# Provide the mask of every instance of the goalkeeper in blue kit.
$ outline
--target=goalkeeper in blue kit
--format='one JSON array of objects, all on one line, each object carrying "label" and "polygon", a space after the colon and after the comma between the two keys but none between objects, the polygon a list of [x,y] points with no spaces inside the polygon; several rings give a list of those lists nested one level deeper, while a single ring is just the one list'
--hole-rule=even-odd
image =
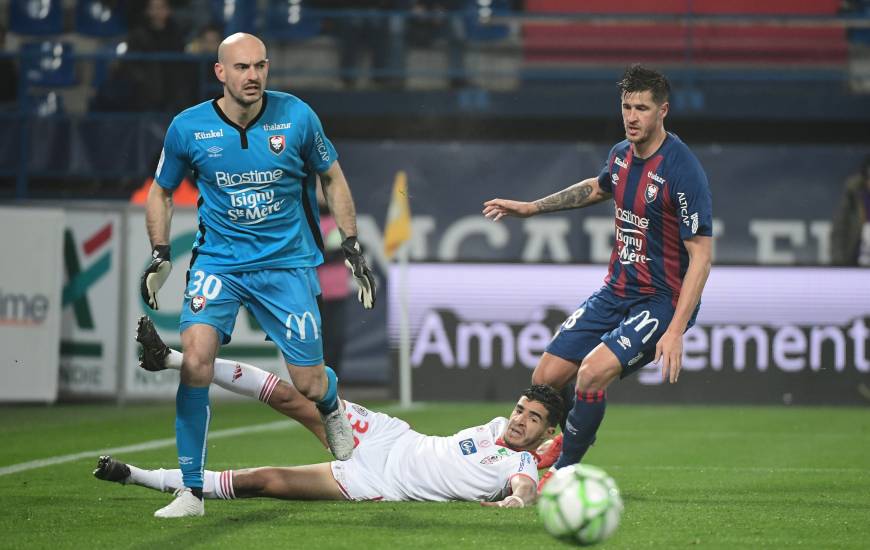
[{"label": "goalkeeper in blue kit", "polygon": [[269,64],[264,44],[256,36],[240,33],[227,37],[219,47],[215,73],[224,87],[223,96],[187,109],[175,117],[169,127],[146,205],[146,225],[152,248],[152,260],[141,279],[142,298],[152,309],[158,309],[158,291],[171,271],[169,239],[173,191],[191,169],[201,196],[198,205],[199,227],[193,247],[180,321],[181,338],[184,355],[176,401],[176,443],[184,487],[170,504],[154,513],[158,517],[203,516],[202,488],[210,410],[208,392],[218,348],[230,341],[239,307],[244,304],[283,353],[293,385],[319,409],[330,449],[338,461],[349,459],[354,449],[353,433],[337,394],[337,376],[323,361],[317,267],[323,260],[315,187],[317,175],[344,241],[341,247],[356,282],[363,307],[372,309],[376,297],[375,281],[358,245],[354,203],[335,150],[310,106],[290,94],[265,90]]}]

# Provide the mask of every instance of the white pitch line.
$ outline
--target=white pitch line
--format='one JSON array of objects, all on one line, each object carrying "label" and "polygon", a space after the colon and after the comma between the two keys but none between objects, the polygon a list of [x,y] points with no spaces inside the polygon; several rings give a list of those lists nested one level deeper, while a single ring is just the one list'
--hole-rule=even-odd
[{"label": "white pitch line", "polygon": [[[29,461],[0,468],[0,476],[12,474],[33,469],[80,460],[86,458],[95,458],[101,455],[131,453],[175,446],[177,440],[173,437],[153,440],[126,446],[93,450]],[[221,430],[209,433],[208,438],[210,440],[249,434],[297,428],[300,424],[285,420]]]}]

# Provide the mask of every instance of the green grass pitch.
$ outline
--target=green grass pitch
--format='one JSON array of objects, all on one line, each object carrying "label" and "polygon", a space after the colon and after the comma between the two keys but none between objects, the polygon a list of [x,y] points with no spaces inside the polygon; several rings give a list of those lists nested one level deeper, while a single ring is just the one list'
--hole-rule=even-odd
[{"label": "green grass pitch", "polygon": [[[613,403],[586,462],[603,468],[616,478],[625,499],[625,514],[614,537],[601,546],[608,548],[870,548],[870,411],[864,408],[632,406]],[[397,503],[291,502],[268,500],[207,501],[205,518],[158,521],[151,514],[171,500],[171,495],[99,481],[91,476],[97,455],[9,474],[7,467],[35,460],[148,442],[173,437],[173,404],[127,406],[87,405],[0,407],[0,548],[318,548],[539,548],[564,546],[545,534],[533,507],[520,510],[485,509],[474,503]],[[330,458],[311,435],[288,421],[286,428],[215,438],[209,442],[208,469],[321,462]],[[400,414],[421,432],[447,434],[509,412],[511,404],[438,404],[428,404]],[[282,418],[259,402],[213,402],[212,432],[273,422]],[[144,467],[176,467],[173,445],[116,455],[122,460]]]}]

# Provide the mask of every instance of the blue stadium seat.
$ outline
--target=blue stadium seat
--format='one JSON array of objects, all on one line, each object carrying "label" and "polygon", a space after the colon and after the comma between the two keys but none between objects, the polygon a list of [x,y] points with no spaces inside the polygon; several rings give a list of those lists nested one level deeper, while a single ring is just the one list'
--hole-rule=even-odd
[{"label": "blue stadium seat", "polygon": [[75,23],[76,31],[83,35],[98,37],[110,37],[119,35],[127,32],[127,26],[126,15],[123,2],[112,2],[105,0],[79,0],[76,5],[75,16]]},{"label": "blue stadium seat", "polygon": [[463,10],[465,14],[465,28],[467,41],[480,42],[502,40],[510,36],[510,26],[505,24],[493,24],[488,22],[492,16],[509,15],[513,13],[510,4],[510,0],[465,0],[466,4]]},{"label": "blue stadium seat", "polygon": [[11,32],[24,35],[46,35],[61,34],[63,30],[63,17],[61,0],[10,0],[9,7],[9,28]]},{"label": "blue stadium seat", "polygon": [[60,115],[64,114],[64,105],[62,96],[53,91],[41,94],[32,94],[28,95],[28,109],[31,114],[35,114],[39,117],[47,117]]},{"label": "blue stadium seat", "polygon": [[307,8],[305,0],[269,0],[263,32],[266,36],[288,40],[301,40],[314,37],[320,34],[321,28],[321,17],[313,17],[307,13]]},{"label": "blue stadium seat", "polygon": [[24,44],[20,50],[22,72],[28,84],[36,86],[48,86],[53,87],[70,86],[76,83],[74,68],[74,62],[72,58],[73,46],[68,43],[52,41],[39,42]]},{"label": "blue stadium seat", "polygon": [[241,0],[211,0],[211,4],[212,20],[219,26],[223,27],[225,36],[238,32],[255,33],[256,2]]}]

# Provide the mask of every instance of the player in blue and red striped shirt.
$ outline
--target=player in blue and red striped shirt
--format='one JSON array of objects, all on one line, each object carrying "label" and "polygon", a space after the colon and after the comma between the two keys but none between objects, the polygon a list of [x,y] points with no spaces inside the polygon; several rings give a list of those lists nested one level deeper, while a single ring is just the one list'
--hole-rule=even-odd
[{"label": "player in blue and red striped shirt", "polygon": [[612,148],[600,174],[532,203],[498,199],[485,202],[484,215],[496,221],[506,216],[527,217],[543,213],[584,207],[612,198],[615,206],[615,242],[604,286],[587,299],[563,324],[541,358],[533,374],[533,382],[563,387],[576,378],[576,398],[565,425],[562,452],[553,469],[579,462],[592,442],[604,416],[607,386],[618,377],[623,378],[635,372],[651,360],[660,361],[663,379],[676,383],[681,367],[683,333],[694,324],[703,289],[711,267],[712,239],[712,202],[707,178],[697,158],[677,136],[666,131],[663,122],[668,113],[670,85],[664,75],[636,64],[627,70],[619,84],[626,139]]}]

